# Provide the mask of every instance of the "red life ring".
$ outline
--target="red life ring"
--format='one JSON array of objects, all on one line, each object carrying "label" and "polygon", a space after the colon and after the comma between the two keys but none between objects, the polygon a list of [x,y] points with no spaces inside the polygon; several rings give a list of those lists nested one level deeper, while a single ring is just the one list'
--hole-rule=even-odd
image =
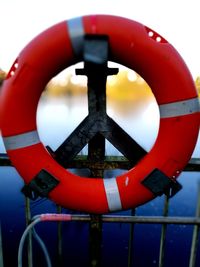
[{"label": "red life ring", "polygon": [[[27,185],[43,169],[55,177],[60,182],[47,196],[56,203],[64,207],[81,211],[93,213],[104,213],[132,208],[142,204],[156,197],[149,189],[142,184],[144,180],[153,170],[157,169],[173,180],[175,180],[189,160],[195,146],[199,129],[200,118],[198,96],[191,76],[184,62],[172,45],[154,31],[139,23],[120,17],[103,15],[81,17],[59,23],[48,29],[31,41],[20,54],[10,71],[4,84],[1,96],[1,127],[4,142],[8,155]],[[124,65],[136,71],[148,82],[157,101],[160,111],[160,126],[157,139],[151,151],[132,169],[116,178],[108,179],[92,179],[75,175],[66,170],[54,160],[40,141],[37,131],[36,120],[36,112],[38,101],[45,86],[50,79],[65,68],[77,62],[82,61],[81,54],[84,34],[103,34],[109,36],[109,41],[111,52],[110,60]]]}]

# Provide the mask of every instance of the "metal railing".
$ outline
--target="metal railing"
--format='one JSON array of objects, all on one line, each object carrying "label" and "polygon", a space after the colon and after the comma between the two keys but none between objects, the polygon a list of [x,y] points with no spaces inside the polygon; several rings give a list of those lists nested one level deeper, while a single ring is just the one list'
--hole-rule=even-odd
[{"label": "metal railing", "polygon": [[[94,217],[90,215],[74,214],[71,215],[71,221],[93,223],[99,224],[106,223],[120,223],[130,224],[129,234],[128,251],[127,267],[131,267],[135,266],[134,263],[133,253],[132,253],[134,249],[133,245],[134,241],[134,224],[162,224],[160,240],[159,259],[158,267],[164,267],[165,255],[166,234],[168,225],[172,224],[177,225],[194,225],[190,253],[190,258],[188,267],[198,267],[196,260],[197,254],[197,250],[199,238],[200,220],[200,183],[198,186],[198,198],[196,208],[196,216],[192,217],[186,217],[168,216],[169,204],[169,199],[166,195],[163,210],[163,216],[136,216],[133,209],[130,216],[120,215],[116,216],[112,215],[106,215],[98,216]],[[96,266],[101,266],[100,263],[101,261],[99,251],[100,244],[97,244],[97,242],[101,242],[101,238],[98,238],[91,248],[93,252],[92,257],[96,257]],[[62,226],[60,222],[58,222],[58,246],[57,244],[58,262],[62,257]],[[185,168],[185,171],[192,171],[199,172],[200,165],[199,163],[199,159],[192,159]],[[28,267],[33,267],[32,252],[32,237],[30,233],[29,237],[27,253],[28,251]],[[25,206],[26,222],[28,226],[31,220],[31,215],[30,202],[28,198],[26,198],[25,202]],[[11,162],[6,154],[0,154],[0,166],[12,166]],[[0,267],[3,267],[3,246],[2,237],[0,233],[0,254],[1,256]],[[90,232],[90,236],[94,235],[89,242],[93,242],[96,232]],[[61,214],[61,209],[59,206],[57,212]],[[115,161],[119,160],[118,156]],[[80,157],[76,160],[80,161]]]}]

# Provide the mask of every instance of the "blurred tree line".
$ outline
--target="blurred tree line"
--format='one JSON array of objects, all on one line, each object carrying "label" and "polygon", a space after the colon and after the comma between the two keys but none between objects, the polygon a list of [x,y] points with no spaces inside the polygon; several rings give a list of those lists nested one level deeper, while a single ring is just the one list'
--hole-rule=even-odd
[{"label": "blurred tree line", "polygon": [[0,69],[0,86],[1,86],[6,76],[6,72],[4,72],[4,71]]},{"label": "blurred tree line", "polygon": [[199,98],[200,96],[200,76],[198,76],[195,81],[195,84],[198,92]]},{"label": "blurred tree line", "polygon": [[[117,76],[112,76],[110,81],[108,78],[107,87],[107,91],[108,97],[120,99],[126,98],[131,99],[133,98],[133,94],[135,94],[140,98],[143,93],[149,95],[150,89],[145,81],[137,74],[133,80],[129,78],[130,71],[126,70],[121,70]],[[68,96],[85,94],[87,91],[87,86],[85,82],[83,84],[82,82],[74,83],[72,78],[74,78],[72,74],[68,74],[65,78],[65,82],[59,83],[52,80],[48,83],[45,89],[45,93],[50,96],[61,96],[63,95]],[[4,80],[6,76],[6,72],[0,69],[0,86],[2,85]],[[200,76],[198,76],[195,81],[195,85],[197,89],[200,98]],[[134,88],[136,90],[131,90]]]}]

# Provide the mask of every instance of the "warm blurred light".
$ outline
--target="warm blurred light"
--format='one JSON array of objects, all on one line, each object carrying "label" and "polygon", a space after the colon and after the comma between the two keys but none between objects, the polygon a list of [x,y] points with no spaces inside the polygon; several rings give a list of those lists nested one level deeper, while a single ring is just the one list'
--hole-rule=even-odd
[{"label": "warm blurred light", "polygon": [[195,81],[195,83],[199,97],[200,97],[200,76],[198,76]]},{"label": "warm blurred light", "polygon": [[72,75],[70,79],[70,82],[76,86],[76,85],[79,86],[85,86],[86,88],[87,84],[87,78],[86,76],[78,75]]},{"label": "warm blurred light", "polygon": [[70,70],[66,69],[64,70],[57,75],[53,78],[52,77],[51,83],[54,84],[62,86],[66,86],[68,82],[67,80],[68,80],[69,71]]},{"label": "warm blurred light", "polygon": [[0,70],[0,86],[2,84],[4,79],[5,79],[6,75],[6,72],[1,69]]},{"label": "warm blurred light", "polygon": [[129,81],[133,82],[137,80],[137,78],[138,78],[136,73],[134,71],[130,70],[127,72],[127,77]]},{"label": "warm blurred light", "polygon": [[112,76],[108,79],[107,84],[107,96],[112,99],[132,101],[151,97],[152,93],[150,88],[143,78],[138,75],[140,74],[138,74],[132,70],[125,68],[124,68],[119,71],[118,75]]}]

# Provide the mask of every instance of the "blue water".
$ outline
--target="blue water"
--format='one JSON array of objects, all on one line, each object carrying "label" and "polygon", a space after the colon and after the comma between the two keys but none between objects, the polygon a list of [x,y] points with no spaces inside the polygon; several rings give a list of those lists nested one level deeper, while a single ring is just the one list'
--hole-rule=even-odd
[{"label": "blue water", "polygon": [[[23,185],[22,181],[14,168],[8,167],[0,168],[0,205],[1,222],[3,235],[5,266],[16,266],[17,249],[21,235],[24,229],[25,224],[24,209],[24,196],[19,192]],[[128,251],[129,229],[129,224],[122,224],[112,223],[114,224],[103,223],[103,230],[102,255],[102,262],[105,267],[113,266],[117,267],[126,266]],[[71,222],[69,223],[63,223],[63,241],[64,261],[68,263],[68,266],[88,266],[89,254],[89,247],[88,243],[89,231],[88,223]],[[152,225],[136,224],[134,230],[134,235],[133,258],[134,266],[157,266],[158,260],[159,245],[161,229],[161,225]],[[172,225],[167,227],[167,236],[165,260],[165,266],[180,266],[184,267],[188,266],[189,256],[193,227],[191,226],[176,226]],[[200,174],[183,172],[179,180],[184,188],[175,196],[170,201],[169,215],[174,216],[194,216],[195,212],[197,196],[197,183],[200,182]],[[51,257],[54,263],[56,260],[56,251],[57,239],[56,235],[57,227],[56,223],[44,223],[37,226],[37,231],[44,240],[50,252]],[[164,201],[164,197],[159,197],[147,204],[137,208],[136,215],[162,215]],[[56,208],[55,204],[47,200],[40,200],[35,202],[31,202],[32,211],[32,215],[47,212],[56,212]],[[40,262],[37,266],[45,266],[42,260],[43,256],[41,253]],[[35,258],[39,251],[34,243]],[[126,211],[119,214],[130,214],[130,211]],[[200,259],[200,247],[197,254]],[[181,253],[180,257],[176,256]],[[12,257],[9,256],[12,252]],[[65,210],[63,212],[70,212]]]},{"label": "blue water", "polygon": [[[14,168],[10,167],[0,167],[0,216],[2,231],[5,267],[10,266],[14,267],[17,266],[17,249],[25,224],[24,210],[25,206],[24,197],[20,191],[23,185],[22,179]],[[87,114],[86,99],[72,99],[66,100],[51,100],[47,102],[44,101],[40,103],[38,114],[39,133],[41,138],[45,145],[49,145],[55,150],[61,142],[65,140],[66,136],[76,127]],[[120,111],[110,104],[108,108],[109,114],[113,118],[148,151],[152,146],[156,137],[159,124],[158,110],[155,103],[147,103],[147,109],[143,109],[140,119],[128,110]],[[88,267],[89,255],[89,247],[88,243],[89,231],[88,223],[71,222],[69,223],[63,223],[63,261],[68,264],[62,265],[72,267],[77,266]],[[102,266],[107,267],[118,267],[127,266],[129,232],[130,224],[109,224],[103,223],[103,229],[102,252]],[[134,227],[133,266],[140,267],[153,267],[158,266],[159,245],[161,229],[161,225],[152,225],[136,224]],[[176,226],[172,225],[167,227],[167,236],[165,254],[165,267],[175,267],[179,266],[184,267],[188,266],[193,226]],[[194,172],[183,172],[180,176],[179,181],[183,186],[182,190],[170,200],[169,216],[194,216],[196,207],[197,195],[197,186],[200,181],[200,173]],[[57,239],[56,235],[57,227],[57,223],[44,223],[37,226],[37,230],[47,245],[53,262],[55,267],[56,257]],[[164,197],[162,196],[136,209],[136,215],[162,215],[164,202]],[[31,203],[31,207],[32,215],[47,212],[56,212],[56,208],[55,204],[48,200],[38,200]],[[45,266],[43,256],[34,242],[35,266],[40,267]],[[107,142],[106,147],[106,154],[113,154],[117,155],[121,154]],[[192,157],[199,157],[200,145],[199,140]],[[145,126],[151,131],[151,136],[146,136]],[[0,153],[5,151],[0,138]],[[133,111],[141,111],[140,107],[134,106]],[[131,211],[124,211],[119,214],[131,214]],[[198,251],[198,262],[200,262],[200,245]],[[154,114],[154,123],[152,123],[152,114]],[[86,153],[87,149],[85,147],[82,153]],[[73,212],[71,211],[63,210],[63,212]]]}]

